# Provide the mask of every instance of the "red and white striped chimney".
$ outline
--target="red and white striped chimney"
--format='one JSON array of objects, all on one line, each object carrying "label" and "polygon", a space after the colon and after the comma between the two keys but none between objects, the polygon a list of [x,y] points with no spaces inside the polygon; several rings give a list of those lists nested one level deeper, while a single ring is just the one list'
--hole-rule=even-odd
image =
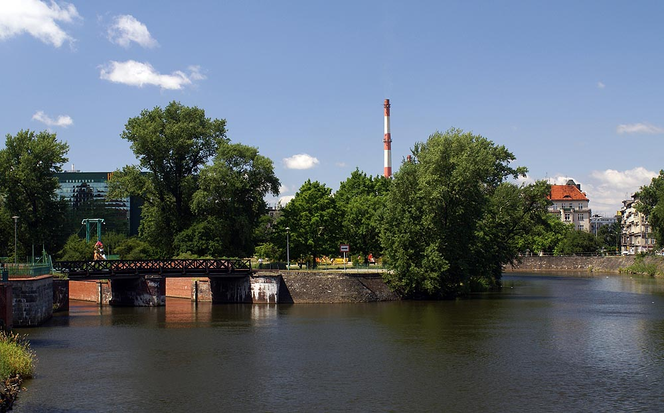
[{"label": "red and white striped chimney", "polygon": [[383,141],[384,145],[384,177],[389,178],[392,176],[391,144],[392,140],[390,130],[390,104],[389,99],[385,99],[384,104],[384,137]]}]

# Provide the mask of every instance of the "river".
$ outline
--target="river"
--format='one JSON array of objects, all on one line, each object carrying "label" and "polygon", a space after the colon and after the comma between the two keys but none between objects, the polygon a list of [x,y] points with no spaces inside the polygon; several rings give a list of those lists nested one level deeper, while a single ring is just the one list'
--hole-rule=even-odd
[{"label": "river", "polygon": [[664,280],[612,275],[593,276],[519,275],[505,275],[503,291],[455,301],[317,305],[196,305],[185,299],[167,299],[166,308],[113,308],[72,301],[69,313],[57,315],[43,327],[18,330],[28,336],[39,359],[35,379],[28,380],[14,408],[16,412],[86,412],[349,411],[547,412],[664,412]]}]

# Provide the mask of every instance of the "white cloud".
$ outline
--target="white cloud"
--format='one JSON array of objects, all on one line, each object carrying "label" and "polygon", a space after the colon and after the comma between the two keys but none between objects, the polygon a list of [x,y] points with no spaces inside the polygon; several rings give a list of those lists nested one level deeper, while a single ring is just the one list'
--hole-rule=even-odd
[{"label": "white cloud", "polygon": [[607,86],[605,84],[600,81],[597,84],[597,88],[599,89],[603,89]]},{"label": "white cloud", "polygon": [[122,15],[114,17],[114,22],[108,29],[108,38],[111,42],[127,48],[130,46],[131,42],[134,42],[145,48],[151,48],[159,45],[157,42],[151,35],[146,26],[131,15]]},{"label": "white cloud", "polygon": [[338,162],[334,164],[337,165],[335,166],[342,168],[346,167],[348,165],[344,162]]},{"label": "white cloud", "polygon": [[74,39],[59,26],[57,22],[71,23],[76,18],[81,18],[74,5],[67,3],[56,4],[53,0],[50,5],[38,0],[0,0],[0,41],[25,33],[29,34],[45,43],[59,47],[65,42],[73,43]]},{"label": "white cloud", "polygon": [[634,124],[622,124],[617,126],[616,132],[619,134],[659,134],[664,133],[664,128],[659,127],[646,123],[638,123]]},{"label": "white cloud", "polygon": [[622,205],[622,201],[629,198],[635,192],[639,190],[641,186],[649,184],[652,178],[658,175],[656,172],[648,170],[642,167],[637,167],[630,170],[620,171],[610,169],[602,171],[592,171],[588,184],[582,185],[582,189],[587,193],[593,213],[603,215],[613,215],[619,210]]},{"label": "white cloud", "polygon": [[293,195],[288,195],[290,196],[284,196],[280,197],[278,203],[281,207],[285,207],[294,197]]},{"label": "white cloud", "polygon": [[146,85],[151,85],[158,86],[163,89],[175,90],[179,90],[188,85],[191,85],[193,80],[200,80],[206,78],[200,72],[198,67],[191,66],[189,75],[181,71],[176,71],[169,75],[162,74],[156,71],[149,63],[143,63],[130,60],[125,62],[112,61],[101,67],[100,74],[101,79],[132,86],[142,87]]},{"label": "white cloud", "polygon": [[310,169],[320,163],[318,159],[307,154],[297,154],[287,158],[283,159],[284,164],[287,169],[299,169],[301,170],[306,169]]},{"label": "white cloud", "polygon": [[70,116],[64,115],[58,116],[55,120],[51,118],[42,111],[37,111],[32,117],[32,119],[43,123],[49,126],[54,126],[67,127],[73,124],[73,120]]}]

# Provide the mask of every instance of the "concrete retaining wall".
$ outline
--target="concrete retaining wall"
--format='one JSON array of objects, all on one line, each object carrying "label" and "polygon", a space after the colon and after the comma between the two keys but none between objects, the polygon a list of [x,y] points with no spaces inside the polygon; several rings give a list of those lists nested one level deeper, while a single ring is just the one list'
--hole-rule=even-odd
[{"label": "concrete retaining wall", "polygon": [[291,272],[285,271],[281,273],[284,283],[280,292],[279,302],[304,303],[343,303],[385,301],[399,300],[398,296],[389,289],[382,279],[380,274],[349,275],[336,273],[322,272]]},{"label": "concrete retaining wall", "polygon": [[37,326],[51,318],[53,313],[53,279],[51,275],[44,275],[44,276],[25,278],[13,278],[10,282],[12,289],[13,303],[13,327]]}]

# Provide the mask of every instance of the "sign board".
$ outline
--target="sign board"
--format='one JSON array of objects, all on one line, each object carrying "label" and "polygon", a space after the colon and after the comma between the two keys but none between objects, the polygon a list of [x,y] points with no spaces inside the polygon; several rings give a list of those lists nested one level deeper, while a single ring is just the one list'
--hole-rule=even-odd
[{"label": "sign board", "polygon": [[346,252],[350,252],[349,244],[340,244],[340,252],[344,253]]}]

